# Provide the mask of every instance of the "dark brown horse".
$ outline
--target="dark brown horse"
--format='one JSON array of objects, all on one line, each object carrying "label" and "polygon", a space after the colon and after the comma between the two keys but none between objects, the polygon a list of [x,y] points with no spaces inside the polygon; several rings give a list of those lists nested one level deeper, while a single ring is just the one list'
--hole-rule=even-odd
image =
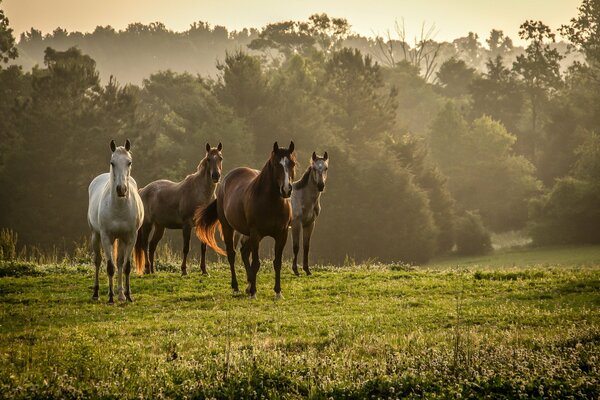
[{"label": "dark brown horse", "polygon": [[[222,164],[221,143],[215,148],[211,148],[207,142],[206,147],[206,156],[200,162],[195,173],[188,175],[183,181],[176,183],[166,180],[160,180],[152,182],[139,191],[144,205],[145,215],[143,224],[139,231],[134,251],[135,261],[145,267],[145,273],[154,273],[154,256],[156,248],[164,233],[165,228],[172,229],[182,229],[183,235],[183,258],[181,267],[182,275],[187,275],[187,268],[186,263],[189,250],[194,213],[199,208],[203,208],[214,198],[215,188],[221,177]],[[203,274],[207,274],[205,257],[207,245],[203,242],[201,246],[201,269]],[[154,228],[152,238],[148,244],[149,235]]]},{"label": "dark brown horse", "polygon": [[[225,176],[217,191],[217,199],[209,204],[204,210],[198,210],[195,217],[196,233],[199,239],[221,254],[227,255],[231,272],[231,286],[235,293],[239,291],[234,265],[235,261],[235,252],[233,240],[235,230],[248,237],[242,245],[241,254],[247,274],[248,285],[246,292],[252,298],[256,298],[256,277],[260,267],[259,254],[259,244],[263,237],[269,236],[275,238],[275,257],[273,262],[275,273],[275,298],[281,298],[280,274],[282,261],[282,255],[287,239],[288,228],[291,220],[291,206],[289,198],[291,194],[295,162],[294,145],[291,141],[289,148],[279,148],[276,141],[269,159],[260,171],[244,167],[234,169]],[[226,254],[215,242],[215,231],[219,224],[226,247]],[[250,264],[250,252],[253,256]]]}]

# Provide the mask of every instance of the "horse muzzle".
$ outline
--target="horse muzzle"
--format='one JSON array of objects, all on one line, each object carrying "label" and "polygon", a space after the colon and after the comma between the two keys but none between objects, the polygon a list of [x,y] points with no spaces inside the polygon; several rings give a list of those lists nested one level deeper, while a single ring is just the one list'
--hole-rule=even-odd
[{"label": "horse muzzle", "polygon": [[280,194],[282,198],[287,198],[291,197],[292,191],[292,187],[291,184],[287,190],[285,188],[281,187],[280,190]]},{"label": "horse muzzle", "polygon": [[212,175],[211,173],[211,178],[213,183],[218,183],[220,181],[221,175],[217,173],[218,174],[213,173]]},{"label": "horse muzzle", "polygon": [[323,192],[325,187],[325,184],[323,183],[318,183],[317,186],[317,188],[319,192]]},{"label": "horse muzzle", "polygon": [[126,197],[127,193],[127,187],[124,185],[117,185],[116,190],[118,197]]}]

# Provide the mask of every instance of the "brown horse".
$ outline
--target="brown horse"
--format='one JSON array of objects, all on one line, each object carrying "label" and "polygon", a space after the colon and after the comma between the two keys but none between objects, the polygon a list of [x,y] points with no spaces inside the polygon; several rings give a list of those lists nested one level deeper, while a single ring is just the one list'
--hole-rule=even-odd
[{"label": "brown horse", "polygon": [[[289,198],[291,194],[295,162],[294,145],[291,141],[289,148],[279,148],[276,141],[269,159],[260,171],[244,167],[234,169],[225,176],[217,191],[217,199],[209,204],[204,210],[198,210],[195,217],[197,237],[219,253],[227,256],[231,272],[231,286],[235,293],[239,291],[234,265],[235,261],[234,232],[236,231],[248,237],[242,245],[241,254],[247,274],[248,286],[245,292],[252,298],[256,298],[256,277],[260,267],[259,254],[259,244],[263,237],[269,236],[275,238],[275,257],[273,262],[275,273],[275,298],[281,298],[280,274],[282,261],[282,255],[287,239],[287,233],[291,218],[291,206]],[[215,231],[219,225],[226,247],[226,254],[215,242]],[[250,264],[250,252],[253,256]]]},{"label": "brown horse", "polygon": [[[144,204],[145,216],[143,224],[139,231],[135,246],[134,255],[136,262],[145,267],[145,273],[154,273],[154,256],[156,248],[164,233],[165,228],[172,229],[182,229],[183,237],[183,258],[181,266],[182,275],[187,275],[187,268],[186,263],[189,250],[192,228],[194,223],[193,219],[196,209],[205,207],[214,198],[215,188],[221,177],[222,164],[221,143],[215,148],[211,148],[207,142],[206,147],[206,156],[200,162],[195,173],[188,175],[183,181],[176,183],[166,180],[160,180],[152,182],[140,190],[140,195]],[[206,250],[206,245],[203,241],[201,245],[201,269],[203,274],[207,275],[205,258]],[[153,228],[154,230],[152,238],[148,244],[147,241]]]}]

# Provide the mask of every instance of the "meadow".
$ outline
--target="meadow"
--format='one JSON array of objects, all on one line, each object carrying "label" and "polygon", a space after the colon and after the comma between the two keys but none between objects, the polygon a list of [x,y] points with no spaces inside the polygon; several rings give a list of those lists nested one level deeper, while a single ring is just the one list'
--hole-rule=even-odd
[{"label": "meadow", "polygon": [[293,276],[289,263],[284,263],[282,278],[284,300],[273,300],[273,268],[265,260],[258,277],[258,300],[233,295],[229,287],[229,269],[222,263],[208,263],[210,277],[200,275],[197,262],[191,265],[191,275],[180,277],[177,263],[162,263],[156,275],[131,278],[134,303],[106,304],[106,277],[102,277],[100,302],[92,302],[93,267],[85,263],[61,262],[44,265],[25,262],[3,262],[0,266],[0,398],[314,398],[598,398],[600,394],[600,247],[525,249],[500,252],[486,257],[438,260],[424,266],[371,264],[342,266],[314,266],[314,276]]}]

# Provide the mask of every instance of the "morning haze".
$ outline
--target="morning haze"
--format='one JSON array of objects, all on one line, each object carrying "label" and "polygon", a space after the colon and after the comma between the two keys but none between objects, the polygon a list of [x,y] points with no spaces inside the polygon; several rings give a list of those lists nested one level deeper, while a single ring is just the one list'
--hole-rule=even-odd
[{"label": "morning haze", "polygon": [[110,25],[116,29],[124,29],[131,22],[147,23],[161,21],[170,29],[177,31],[187,30],[190,24],[198,20],[207,21],[215,25],[222,25],[231,30],[240,30],[244,28],[259,28],[269,23],[286,20],[306,20],[311,14],[324,12],[332,16],[341,16],[348,19],[353,31],[364,36],[371,36],[393,30],[395,21],[405,18],[409,32],[417,33],[421,22],[435,23],[437,30],[436,40],[450,41],[471,31],[484,38],[491,29],[501,29],[518,42],[517,32],[519,23],[527,19],[541,19],[551,26],[557,26],[575,15],[579,2],[575,0],[509,0],[500,2],[473,0],[452,1],[436,0],[426,2],[405,0],[363,1],[358,0],[344,1],[324,1],[320,0],[294,1],[263,0],[247,2],[228,0],[176,0],[172,1],[152,0],[109,0],[101,1],[57,0],[53,1],[35,0],[5,0],[4,7],[13,29],[19,34],[34,27],[47,34],[59,26],[70,31],[91,32],[98,25]]}]

